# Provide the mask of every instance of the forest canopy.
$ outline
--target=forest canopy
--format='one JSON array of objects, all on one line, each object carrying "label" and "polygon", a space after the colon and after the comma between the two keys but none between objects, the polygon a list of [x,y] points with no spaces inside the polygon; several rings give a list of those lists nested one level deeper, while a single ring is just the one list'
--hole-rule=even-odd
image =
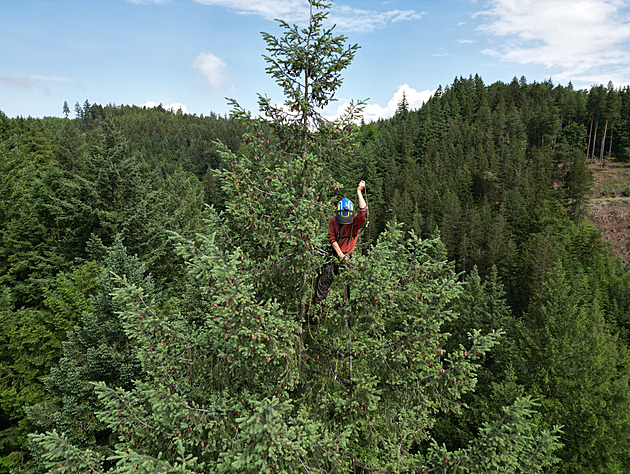
[{"label": "forest canopy", "polygon": [[[480,76],[458,77],[415,111],[402,99],[393,118],[370,123],[360,122],[361,101],[335,123],[323,119],[320,108],[333,99],[358,46],[322,26],[328,5],[313,0],[311,20],[304,29],[280,21],[280,34],[266,34],[268,71],[285,93],[285,108],[276,107],[260,95],[260,116],[243,110],[234,100],[231,116],[196,116],[154,108],[76,103],[74,118],[9,118],[0,111],[0,470],[4,472],[402,472],[628,472],[630,468],[629,382],[630,272],[613,256],[586,215],[593,177],[588,165],[630,161],[630,89],[601,84],[588,90],[518,79],[486,85]],[[360,235],[352,266],[336,277],[328,297],[301,319],[323,263],[328,221],[337,201],[348,196],[363,178],[370,221]]]}]

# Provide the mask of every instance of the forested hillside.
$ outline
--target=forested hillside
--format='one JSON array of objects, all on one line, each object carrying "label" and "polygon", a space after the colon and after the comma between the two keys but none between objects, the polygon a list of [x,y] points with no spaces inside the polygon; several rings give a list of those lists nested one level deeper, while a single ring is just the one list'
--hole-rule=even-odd
[{"label": "forested hillside", "polygon": [[[261,112],[272,120],[255,119],[235,104],[231,117],[188,115],[155,108],[77,103],[73,118],[9,118],[0,112],[0,464],[1,472],[563,472],[630,472],[630,271],[610,251],[587,216],[593,165],[630,161],[630,87],[597,86],[588,90],[518,79],[486,85],[480,77],[456,78],[416,111],[403,100],[393,118],[365,124],[356,120],[361,104],[336,123],[325,122],[316,111],[332,100],[357,47],[321,27],[325,6],[318,5],[307,29],[284,25],[282,38],[267,35],[269,71],[286,93],[290,114],[261,97]],[[355,252],[354,266],[336,278],[327,301],[306,309],[317,272],[327,259],[316,250],[326,241],[328,219],[339,199],[352,196],[362,178],[370,215]],[[305,55],[320,67],[309,72]],[[344,286],[351,286],[351,300],[344,300]]]}]

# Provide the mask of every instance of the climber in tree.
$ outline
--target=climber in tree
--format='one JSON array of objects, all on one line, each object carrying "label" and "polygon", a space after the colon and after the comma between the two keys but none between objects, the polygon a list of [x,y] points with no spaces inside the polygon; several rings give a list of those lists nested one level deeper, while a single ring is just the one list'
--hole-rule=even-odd
[{"label": "climber in tree", "polygon": [[[330,219],[328,234],[328,238],[333,251],[332,255],[337,258],[323,266],[315,284],[315,290],[312,297],[311,306],[325,299],[332,283],[334,275],[338,275],[341,265],[348,265],[353,253],[360,230],[367,220],[368,211],[366,202],[361,191],[365,188],[365,181],[361,180],[357,187],[357,192],[359,211],[355,213],[355,208],[353,202],[346,198],[342,199],[338,204],[335,212]],[[346,288],[345,299],[349,299],[349,288]]]}]

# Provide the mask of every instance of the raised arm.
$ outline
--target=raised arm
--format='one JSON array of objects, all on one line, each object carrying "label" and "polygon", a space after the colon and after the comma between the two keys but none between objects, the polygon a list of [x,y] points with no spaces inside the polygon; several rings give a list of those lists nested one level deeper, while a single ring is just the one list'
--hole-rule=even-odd
[{"label": "raised arm", "polygon": [[362,191],[365,187],[365,181],[361,180],[358,185],[357,190],[359,209],[363,209],[367,206],[366,202],[362,194]]}]

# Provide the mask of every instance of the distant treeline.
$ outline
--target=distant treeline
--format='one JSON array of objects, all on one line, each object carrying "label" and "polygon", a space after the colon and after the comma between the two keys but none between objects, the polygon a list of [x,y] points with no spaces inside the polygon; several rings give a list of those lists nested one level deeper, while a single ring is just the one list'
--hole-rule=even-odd
[{"label": "distant treeline", "polygon": [[[460,318],[445,322],[446,332],[453,334],[444,348],[457,352],[471,327],[487,332],[503,329],[500,345],[483,358],[475,391],[462,394],[468,409],[463,415],[457,410],[433,413],[426,426],[433,439],[453,450],[465,448],[485,424],[523,395],[538,399],[537,431],[562,425],[557,472],[630,472],[630,402],[628,345],[630,341],[630,271],[612,257],[585,212],[592,181],[588,164],[630,159],[630,88],[616,89],[610,84],[585,90],[519,79],[487,85],[477,76],[456,79],[416,111],[403,98],[393,118],[356,126],[347,137],[350,147],[323,149],[317,160],[340,191],[320,197],[319,225],[311,238],[325,242],[326,224],[336,200],[352,196],[357,182],[364,178],[370,215],[356,251],[372,259],[383,235],[396,224],[426,241],[438,238],[446,261],[464,290],[447,305]],[[36,473],[43,465],[40,449],[27,442],[28,433],[65,432],[74,444],[110,456],[118,440],[95,414],[102,409],[91,382],[131,388],[144,372],[133,342],[122,331],[119,316],[126,308],[111,295],[117,285],[113,274],[127,279],[160,301],[159,314],[171,313],[179,302],[184,321],[203,298],[193,293],[194,279],[187,266],[201,254],[185,254],[181,241],[196,242],[223,224],[212,216],[230,215],[232,192],[222,171],[232,171],[236,157],[255,158],[246,138],[253,130],[247,123],[213,114],[197,116],[155,108],[90,104],[87,100],[64,118],[8,118],[0,112],[0,469]],[[429,452],[428,446],[416,445],[417,453]]]}]

